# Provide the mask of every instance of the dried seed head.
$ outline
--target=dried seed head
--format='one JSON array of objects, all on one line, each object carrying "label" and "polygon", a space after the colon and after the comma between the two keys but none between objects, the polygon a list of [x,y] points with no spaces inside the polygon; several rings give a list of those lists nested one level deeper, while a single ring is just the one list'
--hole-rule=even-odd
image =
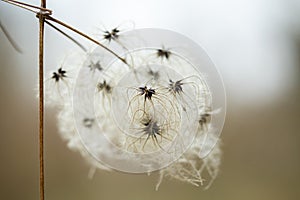
[{"label": "dried seed head", "polygon": [[88,128],[91,128],[93,125],[95,120],[92,118],[84,118],[83,121],[84,126]]},{"label": "dried seed head", "polygon": [[155,81],[159,79],[159,72],[158,71],[154,71],[150,68],[148,72],[148,73]]},{"label": "dried seed head", "polygon": [[145,100],[151,100],[153,94],[154,96],[155,94],[155,90],[151,88],[148,89],[147,86],[143,86],[145,87],[139,87],[138,89],[139,95],[143,96],[144,95]]},{"label": "dried seed head", "polygon": [[118,39],[119,35],[118,35],[120,31],[118,28],[114,28],[110,31],[105,31],[103,35],[103,38],[108,41],[111,42],[109,41],[114,40]]},{"label": "dried seed head", "polygon": [[97,85],[97,88],[100,93],[102,91],[106,93],[111,93],[112,91],[112,87],[108,84],[107,83],[105,79],[103,82],[99,82]]},{"label": "dried seed head", "polygon": [[101,65],[100,66],[100,61],[95,62],[95,64],[92,60],[91,63],[87,66],[89,67],[91,71],[95,72],[95,70],[97,70],[102,71],[103,69]]},{"label": "dried seed head", "polygon": [[164,48],[158,49],[157,50],[157,57],[160,58],[164,58],[168,60],[170,57],[172,53],[170,53],[172,52],[168,50],[163,47]]},{"label": "dried seed head", "polygon": [[154,135],[160,135],[161,133],[161,129],[158,124],[158,122],[152,119],[148,119],[145,121],[141,123],[145,126],[143,129],[144,133],[147,135],[153,136],[157,137]]},{"label": "dried seed head", "polygon": [[178,94],[182,92],[183,92],[182,86],[184,84],[180,81],[183,81],[181,80],[174,82],[170,79],[169,80],[169,91],[173,92],[174,94]]},{"label": "dried seed head", "polygon": [[53,72],[53,74],[52,79],[53,79],[57,82],[61,80],[66,77],[67,77],[66,74],[67,72],[60,67],[57,71],[58,72]]}]

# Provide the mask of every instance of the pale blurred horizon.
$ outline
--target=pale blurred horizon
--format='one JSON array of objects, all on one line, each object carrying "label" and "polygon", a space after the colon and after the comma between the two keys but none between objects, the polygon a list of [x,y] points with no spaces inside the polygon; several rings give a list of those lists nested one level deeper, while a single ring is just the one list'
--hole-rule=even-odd
[{"label": "pale blurred horizon", "polygon": [[[223,78],[227,94],[227,114],[224,129],[221,135],[223,155],[220,175],[209,190],[205,191],[197,187],[171,180],[165,179],[158,192],[154,192],[157,180],[157,174],[149,176],[97,171],[92,181],[87,178],[89,167],[79,153],[70,151],[57,132],[55,109],[46,108],[45,130],[46,176],[46,199],[131,199],[211,199],[249,200],[256,199],[270,200],[289,199],[299,199],[300,169],[300,76],[300,1],[294,0],[252,0],[172,1],[139,1],[135,0],[119,1],[81,1],[67,0],[60,2],[48,1],[48,7],[54,11],[52,15],[93,36],[102,23],[109,29],[127,20],[135,21],[136,28],[161,28],[168,29],[184,34],[202,46],[216,65]],[[17,54],[0,30],[1,95],[1,104],[0,125],[1,129],[0,150],[1,165],[0,199],[38,199],[38,117],[36,92],[37,78],[38,21],[33,14],[0,1],[0,20],[23,50],[24,54]],[[45,36],[45,70],[49,71],[57,69],[66,54],[81,50],[57,32],[47,26]],[[87,48],[92,46],[89,42],[76,36]],[[38,5],[40,1],[25,1]]]}]

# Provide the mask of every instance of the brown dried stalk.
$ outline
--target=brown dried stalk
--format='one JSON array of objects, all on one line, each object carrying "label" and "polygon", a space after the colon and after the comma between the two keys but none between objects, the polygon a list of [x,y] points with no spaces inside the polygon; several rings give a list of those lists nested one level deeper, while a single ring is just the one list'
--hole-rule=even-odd
[{"label": "brown dried stalk", "polygon": [[[39,15],[39,146],[40,176],[39,186],[40,192],[40,200],[44,200],[45,196],[44,173],[44,86],[44,35],[44,15],[40,14],[42,15]],[[46,8],[46,0],[41,0],[41,7]]]}]

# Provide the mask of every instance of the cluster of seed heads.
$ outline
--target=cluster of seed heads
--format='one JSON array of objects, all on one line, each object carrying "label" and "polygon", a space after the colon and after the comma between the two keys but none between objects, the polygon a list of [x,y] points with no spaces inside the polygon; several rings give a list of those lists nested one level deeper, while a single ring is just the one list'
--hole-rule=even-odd
[{"label": "cluster of seed heads", "polygon": [[[87,83],[95,79],[95,91],[93,95],[97,98],[95,116],[86,118],[85,106],[92,106],[81,101],[83,108],[74,108],[80,110],[81,123],[75,124],[73,118],[72,96],[68,98],[63,98],[62,109],[59,115],[59,128],[62,135],[68,142],[68,147],[81,152],[94,167],[109,170],[109,168],[91,157],[86,151],[79,136],[73,131],[91,131],[90,138],[85,138],[91,141],[93,148],[104,157],[110,157],[111,144],[101,143],[108,139],[124,150],[139,154],[151,152],[154,148],[171,154],[165,147],[172,143],[175,139],[187,137],[182,131],[181,127],[185,125],[181,120],[185,119],[187,123],[194,116],[188,112],[198,112],[197,121],[198,127],[194,142],[188,150],[176,161],[168,167],[160,170],[160,178],[158,186],[161,182],[163,177],[168,176],[196,185],[203,185],[205,177],[200,176],[207,170],[211,179],[216,177],[220,161],[220,152],[218,144],[210,157],[203,159],[200,155],[200,147],[204,137],[209,135],[211,113],[209,102],[205,100],[211,96],[207,93],[208,89],[206,85],[201,85],[201,76],[191,75],[180,78],[176,77],[169,78],[169,71],[164,71],[159,68],[153,69],[142,63],[144,71],[139,73],[137,64],[127,68],[127,73],[133,70],[132,74],[137,77],[136,81],[141,85],[129,86],[123,86],[124,90],[116,88],[123,75],[118,74],[126,70],[100,64],[102,58],[98,57],[96,63],[88,57],[97,55],[92,53],[87,54],[88,62],[83,65],[87,68],[86,73],[93,72],[84,80],[73,80],[68,73],[81,74],[80,69],[75,66],[71,69],[66,70],[64,65],[52,74],[51,80],[60,84],[63,79],[68,77],[67,83],[68,87],[62,87],[58,89],[58,93],[69,94],[80,86],[83,91],[91,86]],[[149,55],[129,53],[132,59],[142,55],[146,57],[140,62],[151,60],[150,62],[162,65],[162,61],[172,65],[178,58],[171,50],[164,47],[149,50]],[[121,29],[115,28],[110,31],[104,31],[102,36],[107,42],[115,41],[123,45],[120,40]],[[129,118],[123,117],[121,111],[114,114],[121,119],[114,122],[112,111],[114,101],[119,103]],[[113,123],[121,123],[130,133],[121,132],[122,127],[118,127]],[[92,96],[82,94],[80,98],[89,100]],[[148,78],[140,80],[139,76],[144,77],[138,74],[147,74]],[[97,70],[99,74],[99,79],[92,74]],[[123,95],[118,94],[117,91],[122,91]],[[97,93],[104,94],[97,97]],[[63,95],[57,95],[58,99]]]}]

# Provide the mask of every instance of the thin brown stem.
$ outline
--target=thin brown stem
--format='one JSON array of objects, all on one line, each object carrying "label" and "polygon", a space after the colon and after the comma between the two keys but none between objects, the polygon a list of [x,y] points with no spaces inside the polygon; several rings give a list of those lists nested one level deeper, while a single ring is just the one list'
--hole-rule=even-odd
[{"label": "thin brown stem", "polygon": [[[40,193],[40,200],[44,200],[45,196],[44,172],[44,19],[45,21],[44,15],[40,14],[39,17],[39,153],[40,179],[39,183]],[[46,8],[46,0],[41,0],[41,7]]]},{"label": "thin brown stem", "polygon": [[10,35],[6,29],[2,24],[0,20],[0,28],[3,32],[10,43],[17,52],[22,53],[22,50],[21,49],[13,39]]},{"label": "thin brown stem", "polygon": [[63,22],[59,20],[48,15],[46,15],[45,18],[61,25],[62,26],[63,26],[68,29],[84,37],[96,44],[100,46],[115,56],[119,59],[124,63],[127,65],[128,65],[125,59],[121,57],[113,51],[107,47],[96,40],[94,39],[82,32]]},{"label": "thin brown stem", "polygon": [[[41,0],[41,7],[32,5],[17,1],[11,0],[0,0],[11,4],[22,8],[30,11],[36,13],[38,18],[40,18],[42,14],[43,16],[43,21],[46,22],[45,19],[47,19],[54,22],[59,24],[72,31],[84,37],[94,43],[100,46],[104,49],[112,54],[117,58],[127,65],[126,59],[121,57],[112,50],[107,47],[96,40],[92,38],[86,34],[59,20],[50,16],[52,13],[52,11],[43,6],[45,1],[43,0]],[[66,36],[74,42],[74,40],[69,36],[65,33],[57,28],[58,27],[54,28],[53,26],[53,28],[61,33]],[[33,8],[39,10],[37,11],[33,10]],[[75,43],[78,45],[78,44],[76,41]]]},{"label": "thin brown stem", "polygon": [[48,21],[46,19],[44,22],[60,33],[69,39],[82,49],[85,53],[87,50],[84,46],[72,37],[57,27]]},{"label": "thin brown stem", "polygon": [[[48,13],[50,15],[52,14],[52,10],[46,8],[33,5],[25,3],[19,1],[11,0],[1,0],[3,1],[10,4],[17,6],[30,11],[36,13],[40,12],[38,11],[43,11]],[[36,10],[32,10],[34,9],[38,9]],[[33,9],[31,9],[32,7]]]}]

